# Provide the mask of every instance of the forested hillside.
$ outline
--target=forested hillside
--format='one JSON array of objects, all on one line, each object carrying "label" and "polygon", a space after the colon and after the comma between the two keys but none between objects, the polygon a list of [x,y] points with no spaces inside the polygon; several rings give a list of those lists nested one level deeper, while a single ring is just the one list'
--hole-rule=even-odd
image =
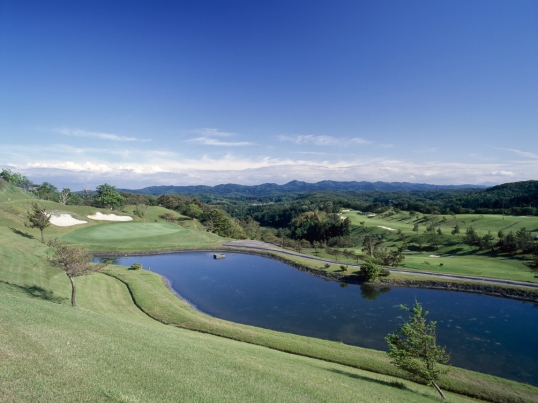
[{"label": "forested hillside", "polygon": [[473,185],[442,185],[420,184],[404,182],[397,182],[335,181],[327,180],[314,183],[309,183],[295,180],[283,185],[279,185],[272,183],[251,186],[234,184],[223,184],[215,186],[152,186],[137,190],[119,189],[124,192],[156,195],[167,194],[208,194],[224,196],[269,196],[289,193],[323,191],[336,191],[340,192],[361,191],[369,192],[374,191],[392,192],[393,191],[414,191],[483,188],[483,186]]}]

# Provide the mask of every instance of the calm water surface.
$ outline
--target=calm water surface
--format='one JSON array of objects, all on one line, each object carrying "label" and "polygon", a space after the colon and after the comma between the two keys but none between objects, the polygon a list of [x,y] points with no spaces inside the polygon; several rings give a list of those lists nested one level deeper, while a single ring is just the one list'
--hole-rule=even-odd
[{"label": "calm water surface", "polygon": [[538,305],[524,302],[475,294],[434,290],[347,284],[328,281],[299,271],[278,261],[251,255],[227,253],[225,259],[215,260],[210,253],[194,252],[161,255],[126,257],[118,259],[118,264],[127,265],[137,262],[168,279],[173,289],[183,298],[205,314],[236,322],[291,333],[342,342],[353,345],[380,350],[386,350],[385,336],[396,329],[407,315],[399,308],[400,303],[411,307],[416,298],[430,314],[429,319],[437,321],[438,343],[446,346],[451,353],[452,365],[538,385]]}]

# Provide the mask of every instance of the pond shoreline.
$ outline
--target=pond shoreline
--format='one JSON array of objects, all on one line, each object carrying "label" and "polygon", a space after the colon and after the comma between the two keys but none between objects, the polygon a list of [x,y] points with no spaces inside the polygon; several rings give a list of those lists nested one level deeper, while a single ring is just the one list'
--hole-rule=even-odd
[{"label": "pond shoreline", "polygon": [[215,247],[217,248],[190,249],[157,251],[118,253],[120,252],[100,253],[94,254],[94,257],[148,256],[175,253],[204,252],[229,252],[260,256],[279,261],[298,270],[327,280],[350,284],[375,284],[411,288],[420,288],[433,289],[457,292],[468,292],[498,297],[533,302],[538,302],[538,291],[535,292],[516,287],[487,284],[482,284],[477,282],[461,280],[463,282],[453,281],[424,279],[424,280],[415,279],[411,280],[407,279],[398,279],[387,277],[381,278],[379,282],[367,282],[354,275],[349,274],[329,273],[301,264],[279,255],[275,251],[274,253],[245,249],[225,247]]}]

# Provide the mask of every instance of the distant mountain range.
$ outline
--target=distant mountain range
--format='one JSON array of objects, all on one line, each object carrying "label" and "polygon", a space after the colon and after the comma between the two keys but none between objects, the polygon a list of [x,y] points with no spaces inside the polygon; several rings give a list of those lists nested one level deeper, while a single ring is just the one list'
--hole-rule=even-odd
[{"label": "distant mountain range", "polygon": [[438,190],[471,189],[482,189],[488,186],[478,185],[437,185],[400,182],[333,181],[327,180],[314,183],[309,183],[295,180],[283,185],[268,183],[250,186],[246,185],[230,184],[224,184],[213,186],[206,186],[202,185],[192,186],[153,186],[135,190],[125,189],[119,189],[120,191],[134,193],[155,195],[168,194],[210,194],[224,196],[269,196],[275,194],[318,191],[382,191],[386,192],[397,191],[415,191]]}]

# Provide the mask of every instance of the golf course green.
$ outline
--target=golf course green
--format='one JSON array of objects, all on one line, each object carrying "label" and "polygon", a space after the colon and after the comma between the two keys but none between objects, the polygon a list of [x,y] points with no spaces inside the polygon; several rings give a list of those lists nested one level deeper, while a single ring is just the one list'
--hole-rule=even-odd
[{"label": "golf course green", "polygon": [[219,246],[225,239],[213,234],[164,222],[119,222],[117,223],[107,223],[75,230],[62,237],[63,241],[69,244],[82,244],[88,246],[93,252],[112,252],[116,251],[127,252],[155,251],[160,250],[209,248]]},{"label": "golf course green", "polygon": [[[70,284],[66,275],[50,266],[47,259],[50,249],[40,242],[39,230],[25,227],[26,213],[32,201],[79,218],[98,210],[89,207],[67,206],[35,200],[29,195],[9,187],[0,190],[0,344],[0,402],[201,402],[206,401],[239,402],[366,402],[439,401],[435,390],[420,384],[390,364],[385,353],[348,346],[344,344],[281,333],[224,321],[201,314],[176,297],[157,274],[144,271],[134,271],[118,266],[109,266],[101,273],[77,278],[78,308],[74,309],[69,306]],[[209,233],[161,221],[145,222],[135,216],[132,222],[110,223],[91,222],[73,227],[47,227],[44,238],[59,237],[65,242],[86,246],[95,252],[142,252],[216,247],[226,240]],[[457,368],[439,384],[446,390],[450,401],[533,402],[538,394],[538,388]]]}]

